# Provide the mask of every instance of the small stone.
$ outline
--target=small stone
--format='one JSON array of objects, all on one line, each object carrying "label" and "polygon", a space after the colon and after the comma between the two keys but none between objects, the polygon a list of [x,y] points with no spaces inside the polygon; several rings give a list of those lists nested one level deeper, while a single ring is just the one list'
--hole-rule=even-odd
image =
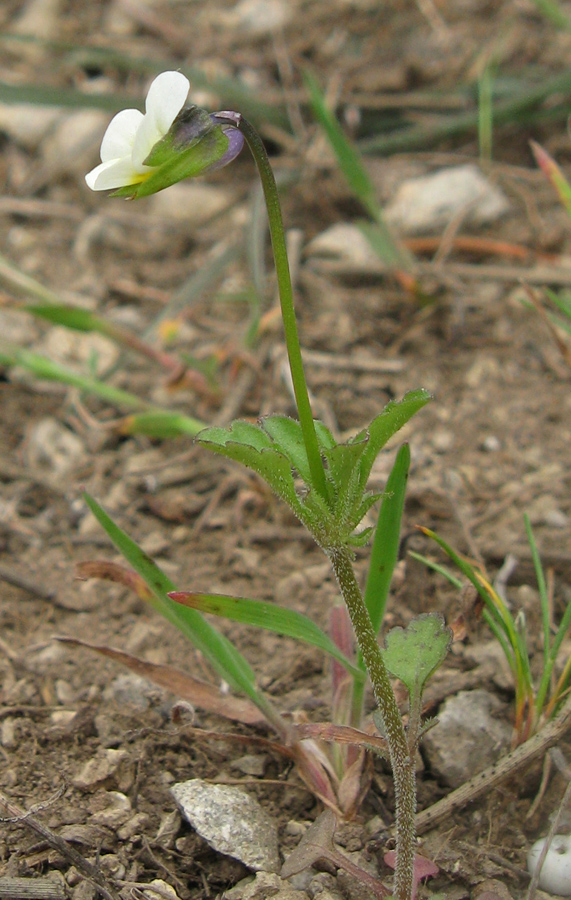
[{"label": "small stone", "polygon": [[263,777],[268,763],[268,757],[264,755],[259,755],[249,754],[231,762],[231,768],[236,769],[247,775],[258,777]]},{"label": "small stone", "polygon": [[157,557],[170,549],[171,543],[170,538],[163,532],[157,530],[151,532],[141,541],[140,545],[144,552],[153,557]]},{"label": "small stone", "polygon": [[75,693],[71,685],[63,679],[57,679],[55,683],[55,690],[58,701],[61,705],[70,705],[75,701],[76,697]]},{"label": "small stone", "polygon": [[445,429],[437,429],[432,433],[431,440],[434,450],[438,453],[445,453],[452,448],[454,441],[454,433]]},{"label": "small stone", "polygon": [[117,830],[117,834],[120,839],[124,841],[134,837],[135,835],[143,833],[146,829],[150,821],[149,816],[145,813],[141,812],[133,816],[122,826]]},{"label": "small stone", "polygon": [[425,176],[404,181],[400,186],[394,198],[385,211],[387,222],[399,230],[399,234],[414,235],[439,232],[446,227],[455,216],[462,215],[463,224],[477,226],[494,222],[509,210],[510,205],[504,193],[489,181],[476,165],[470,164],[440,170]]},{"label": "small stone", "polygon": [[54,710],[50,716],[50,721],[52,725],[60,728],[64,728],[70,724],[77,715],[77,711],[73,710]]},{"label": "small stone", "polygon": [[227,27],[242,30],[254,35],[271,34],[282,28],[289,22],[293,15],[293,8],[283,0],[240,0],[231,11],[222,15]]},{"label": "small stone", "polygon": [[132,763],[128,753],[124,750],[106,749],[98,754],[86,763],[72,781],[75,786],[81,790],[92,791],[99,787],[106,785],[114,785],[124,792],[132,786],[134,776]]},{"label": "small stone", "polygon": [[58,483],[63,481],[83,457],[85,452],[83,443],[78,436],[52,417],[46,417],[35,423],[29,431],[26,444],[26,459],[31,470],[41,474],[48,480]]},{"label": "small stone", "polygon": [[168,850],[173,849],[175,841],[181,827],[181,817],[178,810],[174,810],[162,816],[155,840],[158,845]]},{"label": "small stone", "polygon": [[548,494],[543,494],[538,497],[528,506],[527,511],[531,525],[550,525],[551,527],[564,528],[568,527],[569,523],[569,518],[558,507],[556,498],[552,495]]},{"label": "small stone", "polygon": [[300,822],[295,820],[290,820],[286,825],[284,829],[285,834],[295,837],[301,838],[308,828],[308,823],[304,822]]},{"label": "small stone", "polygon": [[42,156],[52,175],[60,173],[83,173],[90,164],[93,157],[93,150],[102,136],[108,123],[108,114],[99,110],[85,109],[60,117],[53,130],[42,144]]},{"label": "small stone", "polygon": [[[560,896],[571,896],[571,835],[556,835],[553,839],[549,848],[542,866],[539,881],[539,886],[543,891]],[[540,855],[547,839],[543,838],[535,842],[528,853],[528,870],[531,875],[535,875]]]},{"label": "small stone", "polygon": [[88,881],[83,879],[74,888],[72,894],[72,900],[96,900],[98,893],[98,891],[95,885]]},{"label": "small stone", "polygon": [[569,517],[561,510],[556,508],[546,512],[545,519],[545,524],[549,527],[564,529],[569,526]]},{"label": "small stone", "polygon": [[72,331],[61,326],[52,326],[45,336],[39,346],[39,351],[49,356],[53,360],[76,370],[80,367],[83,371],[87,366],[94,367],[96,374],[101,374],[108,370],[118,359],[120,351],[118,345],[102,335],[94,332],[90,333],[80,333]]},{"label": "small stone", "polygon": [[279,580],[275,589],[275,599],[277,604],[285,606],[289,606],[302,598],[308,587],[308,583],[304,573],[295,571]]},{"label": "small stone", "polygon": [[1,722],[0,732],[0,744],[6,749],[12,750],[16,748],[18,744],[17,733],[17,727],[16,720],[12,717],[8,717]]},{"label": "small stone", "polygon": [[497,437],[493,435],[488,435],[484,440],[481,445],[483,450],[487,452],[494,452],[498,451],[501,447],[501,442]]},{"label": "small stone", "polygon": [[303,569],[303,573],[310,587],[314,589],[321,587],[324,581],[332,579],[333,572],[330,563],[328,562],[309,566]]},{"label": "small stone", "polygon": [[173,887],[161,879],[155,879],[144,887],[139,888],[142,894],[147,900],[166,900],[166,898],[172,898],[172,900],[179,900],[179,897]]},{"label": "small stone", "polygon": [[278,875],[265,872],[257,872],[255,878],[250,878],[244,879],[232,888],[224,893],[222,900],[265,900],[275,897],[284,886],[284,882]]},{"label": "small stone", "polygon": [[124,824],[128,819],[131,814],[131,803],[128,797],[123,793],[116,791],[108,791],[104,800],[108,803],[105,808],[93,813],[90,820],[94,823],[115,829]]},{"label": "small stone", "polygon": [[319,259],[328,259],[340,261],[362,269],[375,271],[382,268],[382,264],[379,258],[372,248],[370,243],[362,232],[357,226],[346,223],[337,223],[315,237],[307,246],[307,254],[311,257]]},{"label": "small stone", "polygon": [[234,193],[224,188],[204,184],[196,183],[181,183],[173,185],[169,190],[156,193],[150,200],[150,208],[153,216],[179,222],[184,222],[187,226],[198,227],[223,212],[235,199]]},{"label": "small stone", "polygon": [[508,747],[511,735],[511,729],[507,722],[493,716],[503,711],[503,705],[491,694],[483,690],[462,691],[446,700],[438,715],[438,724],[425,735],[422,745],[430,768],[449,787],[456,788],[497,760],[502,750]]},{"label": "small stone", "polygon": [[46,136],[62,116],[62,109],[57,107],[44,107],[28,104],[2,104],[0,106],[0,131],[4,133],[17,144],[31,151],[36,150]]},{"label": "small stone", "polygon": [[170,790],[183,815],[199,834],[216,850],[237,859],[249,868],[257,871],[276,872],[280,869],[276,826],[254,798],[235,787],[209,784],[199,779],[193,779],[172,786]]}]

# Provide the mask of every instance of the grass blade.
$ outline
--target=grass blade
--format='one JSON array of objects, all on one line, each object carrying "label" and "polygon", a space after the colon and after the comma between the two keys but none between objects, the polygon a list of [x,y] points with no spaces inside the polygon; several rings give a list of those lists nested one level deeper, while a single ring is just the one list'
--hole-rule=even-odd
[{"label": "grass blade", "polygon": [[489,64],[484,69],[480,77],[478,85],[478,127],[479,147],[480,161],[491,162],[492,154],[493,124],[493,105],[492,101],[493,93],[493,81],[492,68]]},{"label": "grass blade", "polygon": [[424,564],[428,568],[436,572],[446,578],[456,589],[461,590],[463,587],[463,582],[453,574],[450,570],[433,560],[432,560],[425,556],[414,551],[409,550],[407,555]]},{"label": "grass blade", "polygon": [[532,0],[539,12],[543,14],[556,28],[567,31],[571,31],[571,21],[561,8],[559,4],[556,0]]},{"label": "grass blade", "polygon": [[153,411],[134,414],[123,419],[117,426],[117,431],[122,435],[130,435],[139,434],[155,439],[167,440],[183,435],[194,437],[205,429],[205,424],[198,420],[177,412],[171,412],[166,411]]},{"label": "grass blade", "polygon": [[401,521],[404,506],[406,486],[410,464],[410,447],[406,442],[400,448],[385,487],[373,542],[364,598],[375,632],[378,633],[381,628],[391,582],[398,555]]},{"label": "grass blade", "polygon": [[[34,36],[0,32],[0,40],[34,43],[75,58],[75,65],[79,56],[81,66],[103,65],[131,73],[146,74],[150,77],[167,70],[177,69],[187,76],[194,87],[202,88],[219,96],[222,108],[236,108],[257,124],[271,123],[287,130],[291,130],[286,112],[283,106],[272,105],[259,100],[253,91],[238,79],[229,77],[209,78],[202,70],[195,67],[181,66],[174,60],[131,56],[120,50],[109,48],[87,46],[71,42],[45,40]],[[91,94],[71,89],[57,88],[41,85],[16,85],[0,82],[0,101],[8,103],[27,103],[37,105],[52,105],[78,108],[82,107],[99,108],[114,112],[127,108],[144,109],[144,97],[115,92],[111,94]]]},{"label": "grass blade", "polygon": [[127,534],[120,529],[92,497],[85,493],[84,498],[89,508],[107,534],[132,567],[144,580],[155,597],[154,608],[181,631],[207,659],[213,667],[232,687],[246,693],[283,735],[284,727],[279,716],[265,697],[256,690],[254,673],[248,663],[231,642],[215,629],[196,611],[181,606],[170,599],[167,594],[175,590],[175,586],[154,562],[138,546]]},{"label": "grass blade", "polygon": [[234,621],[260,628],[302,641],[316,647],[337,660],[355,677],[360,679],[364,677],[360,670],[340,651],[329,637],[307,616],[292,610],[288,610],[271,603],[224,595],[189,592],[175,592],[168,595],[178,603],[195,610],[228,618]]},{"label": "grass blade", "polygon": [[386,264],[392,267],[396,265],[406,271],[410,271],[414,264],[412,256],[397,244],[384,221],[382,210],[377,200],[374,186],[364,166],[358,150],[347,138],[334,115],[327,107],[316,80],[306,71],[304,78],[310,97],[313,113],[324,131],[334,152],[339,166],[351,190],[363,205],[377,225],[374,232],[364,231],[374,250]]},{"label": "grass blade", "polygon": [[[359,145],[361,152],[385,155],[416,150],[425,150],[445,140],[477,131],[479,114],[476,110],[447,116],[443,120],[432,126],[411,126],[386,134],[379,134],[361,141]],[[548,98],[561,93],[568,97],[571,92],[571,73],[567,71],[550,79],[544,79],[540,83],[518,91],[515,96],[500,100],[493,104],[492,113],[496,125],[519,121],[523,114],[529,124],[529,115]],[[564,104],[556,113],[562,120],[568,116],[568,104]],[[555,107],[551,112],[555,113]]]},{"label": "grass blade", "polygon": [[142,409],[149,408],[150,404],[135,395],[112,386],[95,378],[77,373],[39,354],[21,348],[17,348],[8,352],[0,350],[0,364],[6,366],[21,366],[39,378],[58,382],[74,387],[108,402],[115,406],[133,409]]},{"label": "grass blade", "polygon": [[550,655],[550,634],[551,626],[549,605],[549,601],[546,583],[540,557],[531,526],[528,514],[524,513],[524,520],[526,532],[531,552],[540,598],[542,617],[543,640],[544,646],[544,666],[547,662]]}]

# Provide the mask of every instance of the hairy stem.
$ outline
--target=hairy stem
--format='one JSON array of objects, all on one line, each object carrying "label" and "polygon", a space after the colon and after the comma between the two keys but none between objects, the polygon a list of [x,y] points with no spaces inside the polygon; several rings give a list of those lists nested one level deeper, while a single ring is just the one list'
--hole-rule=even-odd
[{"label": "hairy stem", "polygon": [[393,774],[395,789],[397,843],[394,894],[399,900],[410,900],[412,893],[415,850],[415,830],[414,819],[416,799],[414,757],[409,750],[407,738],[386,668],[371,621],[355,576],[349,553],[346,549],[329,550],[329,556],[352,622],[358,644],[371,680],[375,697],[383,720]]},{"label": "hairy stem", "polygon": [[286,343],[297,408],[313,484],[322,497],[326,499],[328,495],[323,464],[318,444],[303,366],[296,321],[291,280],[280,204],[275,178],[263,142],[254,128],[247,120],[241,117],[239,125],[256,163],[262,184],[267,210],[279,292]]}]

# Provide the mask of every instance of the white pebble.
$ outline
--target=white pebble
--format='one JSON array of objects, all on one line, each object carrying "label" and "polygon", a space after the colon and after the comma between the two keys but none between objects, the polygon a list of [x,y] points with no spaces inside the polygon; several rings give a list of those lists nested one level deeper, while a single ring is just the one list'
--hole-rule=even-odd
[{"label": "white pebble", "polygon": [[[556,835],[553,839],[544,861],[539,880],[540,889],[559,896],[571,896],[571,835]],[[532,876],[537,868],[538,859],[547,839],[543,838],[535,842],[528,854],[528,870]]]}]

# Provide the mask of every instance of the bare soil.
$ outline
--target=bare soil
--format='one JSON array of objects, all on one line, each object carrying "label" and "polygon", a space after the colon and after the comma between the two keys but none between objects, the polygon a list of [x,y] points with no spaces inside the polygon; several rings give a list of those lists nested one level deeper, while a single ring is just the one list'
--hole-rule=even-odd
[{"label": "bare soil", "polygon": [[[388,625],[407,623],[414,614],[438,608],[452,623],[463,608],[459,593],[406,554],[411,549],[437,556],[414,525],[430,526],[496,575],[508,553],[519,558],[507,590],[515,609],[524,609],[531,649],[540,649],[540,608],[522,516],[529,511],[544,562],[552,573],[555,618],[571,597],[570,373],[543,319],[522,303],[521,279],[541,252],[557,267],[571,250],[571,227],[527,149],[533,136],[565,163],[571,150],[562,122],[498,131],[487,174],[509,196],[512,212],[485,230],[459,227],[459,233],[526,247],[530,259],[515,262],[500,250],[488,256],[449,248],[427,284],[436,299],[424,308],[394,280],[371,273],[334,274],[303,253],[310,239],[332,224],[363,215],[321,142],[302,99],[301,72],[308,66],[362,127],[383,109],[382,97],[397,99],[427,88],[440,96],[474,75],[486,54],[499,54],[503,70],[516,76],[532,64],[549,77],[569,66],[571,39],[540,20],[531,3],[301,2],[286,4],[286,22],[273,34],[239,21],[236,3],[159,0],[148,5],[67,0],[44,12],[53,40],[113,48],[166,68],[189,64],[215,75],[244,78],[260,99],[277,105],[285,92],[297,130],[294,137],[274,127],[263,128],[276,170],[290,179],[283,191],[285,225],[302,231],[297,303],[303,347],[323,355],[307,369],[320,414],[343,436],[363,427],[388,401],[422,385],[435,400],[404,429],[413,457],[399,567],[387,615]],[[118,411],[75,390],[36,380],[21,370],[6,370],[0,384],[0,791],[66,840],[129,897],[135,884],[164,878],[183,900],[218,897],[248,873],[240,863],[217,854],[180,819],[164,834],[174,808],[168,785],[193,777],[242,785],[277,819],[284,856],[299,839],[288,823],[313,821],[321,807],[281,756],[265,750],[263,775],[244,774],[240,759],[254,750],[236,740],[199,740],[196,728],[270,738],[269,732],[228,722],[200,711],[172,714],[177,697],[128,679],[115,663],[53,640],[59,634],[120,648],[153,663],[170,663],[212,681],[212,673],[179,633],[122,587],[75,580],[75,565],[83,560],[120,558],[82,503],[83,489],[93,495],[181,587],[276,600],[309,614],[324,628],[337,591],[323,556],[257,479],[182,439],[160,442],[117,434]],[[49,135],[33,145],[0,126],[0,235],[5,258],[47,287],[143,335],[156,322],[169,299],[190,276],[203,270],[227,241],[252,228],[253,165],[247,154],[206,182],[227,200],[225,208],[204,223],[193,209],[158,213],[151,199],[132,206],[88,192],[82,174],[96,164],[97,136],[66,159],[65,142],[49,150]],[[187,305],[174,349],[217,362],[215,391],[204,378],[176,390],[156,363],[126,352],[117,361],[113,384],[208,422],[294,410],[282,376],[282,333],[270,315],[262,341],[247,349],[248,307],[238,295],[248,289],[252,275],[241,253]],[[555,771],[532,817],[525,819],[542,780],[542,761],[424,836],[423,853],[435,859],[443,874],[432,884],[455,898],[467,896],[484,878],[498,878],[515,897],[525,890],[525,855],[531,841],[543,833],[563,791],[563,778]],[[216,621],[248,657],[263,687],[284,710],[328,721],[328,667],[319,653],[289,640]],[[142,94],[148,81],[111,63],[96,66],[52,49],[13,42],[0,44],[2,81]],[[62,872],[71,897],[97,896],[70,863],[23,821],[0,823],[0,878]],[[16,292],[0,293],[3,337],[72,364],[103,366],[111,344],[67,336],[14,310]],[[514,691],[484,661],[491,635],[477,622],[453,649],[431,709],[468,684],[496,693],[510,718]],[[389,774],[377,761],[372,785],[355,822],[341,832],[350,850],[364,849],[382,865],[386,836],[370,820],[391,824],[392,796]],[[384,201],[398,172],[425,172],[478,157],[477,141],[468,138],[429,151],[368,162]],[[125,752],[124,764],[106,783],[85,790],[75,784],[86,763],[108,748]],[[128,795],[133,813],[117,827],[91,824],[112,790]],[[423,809],[447,792],[427,766],[420,774],[419,803]],[[11,30],[40,4],[9,2],[0,9],[0,28]],[[76,440],[66,449],[37,429],[48,418]],[[396,443],[381,458],[373,476],[381,489],[395,455]],[[270,308],[275,287],[268,255],[264,313]],[[358,552],[358,573],[366,574],[367,550]],[[200,101],[216,109],[226,98],[207,96]]]}]

